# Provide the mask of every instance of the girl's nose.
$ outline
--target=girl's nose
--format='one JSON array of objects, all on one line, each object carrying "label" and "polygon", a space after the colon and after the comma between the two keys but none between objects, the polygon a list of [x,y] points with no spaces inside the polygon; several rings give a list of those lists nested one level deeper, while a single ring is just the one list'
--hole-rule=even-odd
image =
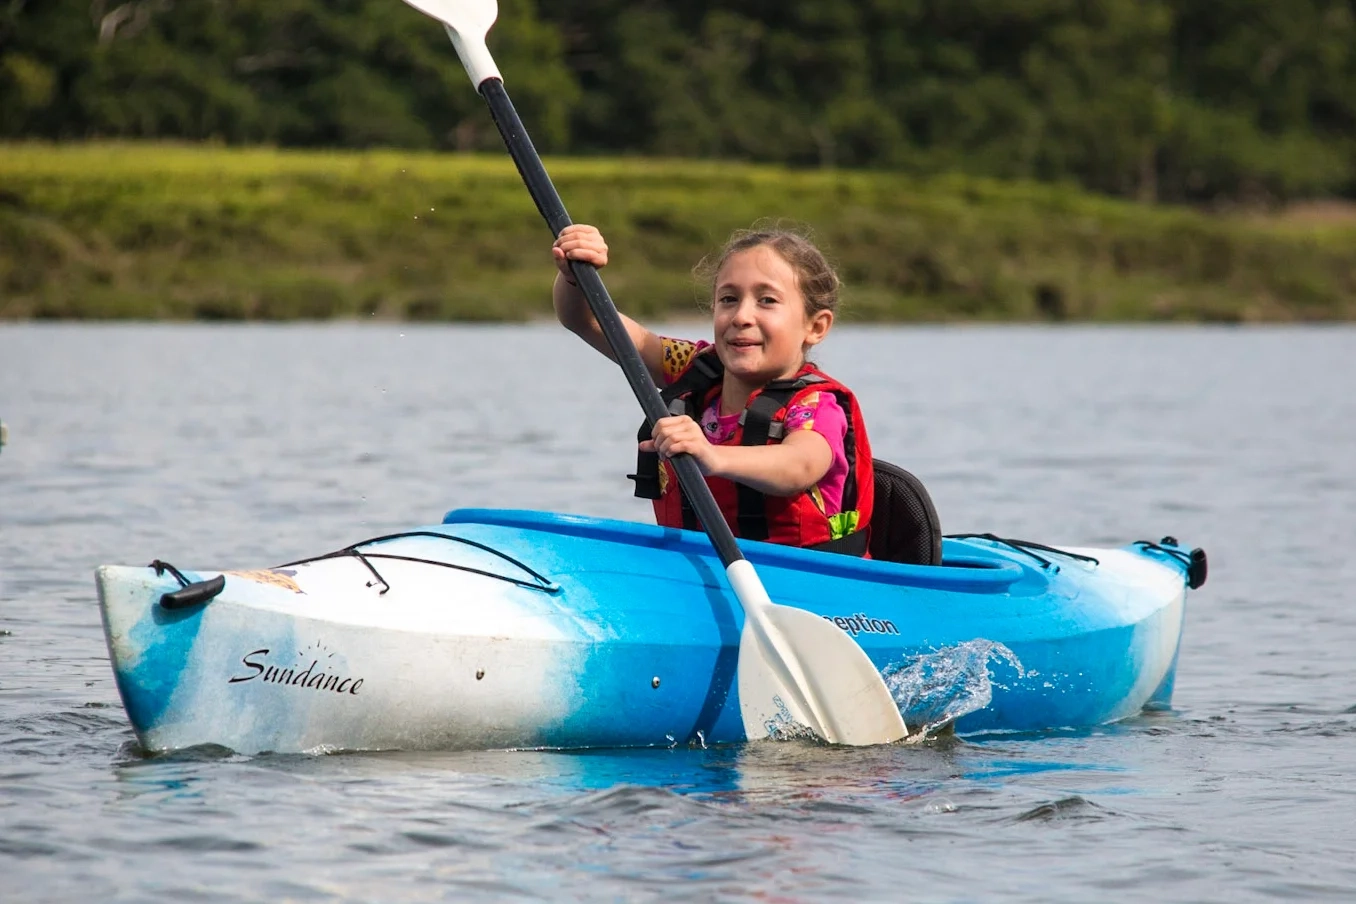
[{"label": "girl's nose", "polygon": [[754,322],[753,316],[756,305],[756,301],[751,299],[742,299],[735,309],[733,321],[737,324],[750,324]]}]

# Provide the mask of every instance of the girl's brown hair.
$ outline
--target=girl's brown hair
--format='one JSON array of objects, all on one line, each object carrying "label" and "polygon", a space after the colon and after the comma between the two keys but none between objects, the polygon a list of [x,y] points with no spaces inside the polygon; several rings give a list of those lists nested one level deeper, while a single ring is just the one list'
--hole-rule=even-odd
[{"label": "girl's brown hair", "polygon": [[840,279],[820,249],[806,236],[798,232],[781,228],[763,229],[740,229],[732,234],[713,264],[706,257],[693,269],[699,278],[712,285],[719,271],[733,255],[762,246],[767,246],[779,255],[795,272],[798,286],[805,300],[805,315],[807,319],[824,310],[836,313],[839,303]]}]

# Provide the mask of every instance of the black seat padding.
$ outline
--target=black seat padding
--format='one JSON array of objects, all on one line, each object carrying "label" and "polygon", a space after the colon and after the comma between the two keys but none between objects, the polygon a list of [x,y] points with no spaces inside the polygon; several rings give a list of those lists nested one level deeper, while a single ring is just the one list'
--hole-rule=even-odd
[{"label": "black seat padding", "polygon": [[908,471],[880,459],[872,459],[875,475],[875,500],[870,525],[869,551],[872,558],[906,564],[941,565],[941,545],[942,535],[938,516],[931,499],[922,482]]}]

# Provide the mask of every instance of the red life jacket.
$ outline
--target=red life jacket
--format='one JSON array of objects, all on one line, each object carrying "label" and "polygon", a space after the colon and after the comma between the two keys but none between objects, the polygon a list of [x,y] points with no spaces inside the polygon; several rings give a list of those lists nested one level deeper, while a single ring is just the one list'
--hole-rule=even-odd
[{"label": "red life jacket", "polygon": [[[770,496],[730,479],[708,476],[706,480],[732,531],[737,537],[866,556],[869,524],[874,500],[874,476],[869,438],[855,397],[849,389],[807,362],[793,378],[774,381],[750,395],[733,440],[740,445],[776,444],[782,440],[784,419],[790,406],[813,392],[832,392],[847,416],[848,428],[845,443],[848,471],[843,489],[842,512],[830,518],[820,508],[808,490],[791,497]],[[702,529],[671,464],[650,451],[638,455],[635,496],[652,499],[658,525],[698,530]],[[686,414],[699,422],[703,412],[720,391],[725,367],[713,351],[697,354],[673,383],[661,390],[661,395],[673,414]],[[638,440],[650,439],[652,426],[647,421],[638,432]]]}]

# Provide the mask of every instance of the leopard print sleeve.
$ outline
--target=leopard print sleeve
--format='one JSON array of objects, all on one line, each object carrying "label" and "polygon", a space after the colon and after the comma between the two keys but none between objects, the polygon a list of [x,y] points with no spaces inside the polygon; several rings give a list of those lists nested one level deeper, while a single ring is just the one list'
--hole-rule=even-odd
[{"label": "leopard print sleeve", "polygon": [[673,383],[677,378],[689,365],[694,355],[710,347],[711,343],[703,341],[695,341],[665,337],[660,337],[663,353],[663,373],[665,385]]}]

